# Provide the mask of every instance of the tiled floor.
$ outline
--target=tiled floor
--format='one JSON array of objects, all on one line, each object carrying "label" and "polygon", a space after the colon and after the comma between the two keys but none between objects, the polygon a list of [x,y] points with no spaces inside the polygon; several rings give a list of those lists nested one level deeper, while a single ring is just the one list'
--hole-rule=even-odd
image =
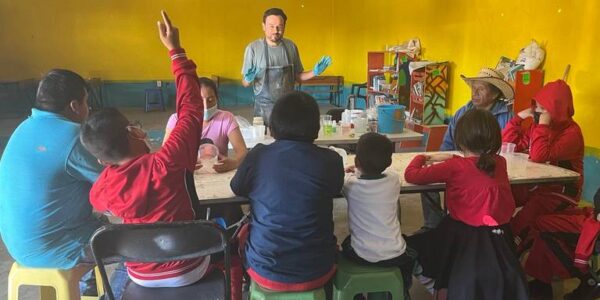
[{"label": "tiled floor", "polygon": [[[402,229],[404,234],[410,234],[420,228],[423,222],[419,195],[401,195],[400,199],[402,212]],[[163,130],[166,122],[172,111],[162,112],[152,112],[146,113],[141,110],[133,109],[128,109],[123,111],[131,121],[137,120],[141,122],[145,130],[149,131],[151,136],[155,133]],[[347,220],[347,207],[345,199],[341,198],[334,200],[334,211],[335,233],[340,242],[348,235]],[[7,299],[7,294],[6,290],[8,274],[12,261],[5,248],[0,240],[0,299]],[[0,119],[0,137],[7,137],[14,129],[20,121],[19,119]],[[554,285],[555,295],[555,299],[562,299],[563,290],[569,291],[574,288],[577,282],[576,280],[571,280],[564,283],[558,282]],[[416,282],[411,290],[412,298],[416,300],[431,299],[431,296]],[[247,119],[251,120],[252,112],[252,107],[245,106],[228,109],[237,115],[241,115]],[[39,293],[36,288],[29,287],[22,288],[23,295],[20,299],[39,299]],[[322,114],[332,107],[324,104],[321,108]],[[153,144],[159,145],[161,141],[153,141]]]}]

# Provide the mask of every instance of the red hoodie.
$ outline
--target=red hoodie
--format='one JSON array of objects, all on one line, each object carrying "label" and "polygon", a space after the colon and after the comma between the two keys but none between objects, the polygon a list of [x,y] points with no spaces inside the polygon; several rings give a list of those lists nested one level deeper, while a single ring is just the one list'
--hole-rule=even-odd
[{"label": "red hoodie", "polygon": [[556,185],[543,187],[544,190],[559,192],[573,198],[577,202],[581,194],[583,182],[583,167],[584,145],[583,135],[579,126],[572,118],[574,111],[572,95],[570,88],[564,81],[558,80],[547,84],[534,96],[534,100],[540,103],[551,115],[551,125],[533,124],[527,129],[521,129],[522,118],[517,115],[509,121],[503,131],[503,141],[517,144],[515,151],[526,152],[529,148],[529,156],[532,161],[542,163],[548,162],[552,164],[578,172],[582,176],[576,183],[560,186]]},{"label": "red hoodie", "polygon": [[[194,170],[202,130],[203,114],[203,102],[197,77],[195,64],[186,57],[183,49],[175,49],[169,52],[172,58],[172,70],[176,78],[177,95],[176,106],[178,121],[168,140],[158,152],[141,155],[122,165],[106,167],[92,188],[90,194],[90,202],[97,211],[109,211],[114,215],[123,219],[124,223],[149,223],[194,220],[194,212],[184,184],[184,170]],[[201,264],[204,258],[193,260],[179,261],[157,264],[127,263],[129,275],[142,280],[154,280],[175,277],[185,274]]]}]

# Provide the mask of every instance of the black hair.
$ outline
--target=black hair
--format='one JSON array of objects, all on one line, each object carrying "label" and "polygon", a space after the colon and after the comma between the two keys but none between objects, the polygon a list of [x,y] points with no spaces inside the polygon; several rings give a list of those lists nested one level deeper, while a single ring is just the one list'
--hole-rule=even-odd
[{"label": "black hair", "polygon": [[88,88],[86,81],[79,75],[73,71],[62,69],[52,69],[43,76],[38,86],[34,108],[50,112],[59,113],[65,110],[69,106],[71,101],[75,100],[80,102],[84,100],[86,91]]},{"label": "black hair", "polygon": [[380,174],[392,164],[392,154],[394,151],[394,144],[385,136],[377,133],[369,132],[371,133],[366,133],[361,136],[358,141],[356,151],[356,158],[359,163],[359,167],[361,172],[366,175],[376,175]]},{"label": "black hair", "polygon": [[120,111],[114,108],[104,108],[94,113],[81,125],[80,138],[83,145],[92,155],[101,160],[112,163],[116,163],[126,157],[129,153],[128,129],[129,121]]},{"label": "black hair", "polygon": [[200,139],[199,143],[200,145],[207,144],[213,144],[214,146],[214,141],[212,139],[208,138],[204,138]]},{"label": "black hair", "polygon": [[270,8],[265,11],[263,15],[263,23],[265,23],[268,16],[274,15],[279,16],[283,19],[284,23],[285,24],[287,20],[287,17],[283,10],[279,8]]},{"label": "black hair", "polygon": [[219,98],[217,85],[216,84],[212,79],[205,77],[200,77],[198,80],[199,83],[201,87],[204,86],[206,86],[212,89],[214,92],[218,100],[218,98]]},{"label": "black hair", "polygon": [[457,148],[462,151],[468,151],[473,153],[479,155],[479,159],[477,163],[477,167],[489,175],[493,177],[495,169],[495,156],[498,152],[502,144],[501,130],[497,120],[488,110],[480,109],[471,109],[464,114],[458,121],[456,125],[454,141]]},{"label": "black hair", "polygon": [[600,187],[596,192],[593,198],[594,203],[594,207],[595,215],[597,216],[600,212]]},{"label": "black hair", "polygon": [[306,93],[297,91],[293,91],[283,96],[277,100],[272,110],[269,124],[272,134],[275,139],[281,139],[312,142],[318,137],[319,127],[319,108],[314,98]]}]

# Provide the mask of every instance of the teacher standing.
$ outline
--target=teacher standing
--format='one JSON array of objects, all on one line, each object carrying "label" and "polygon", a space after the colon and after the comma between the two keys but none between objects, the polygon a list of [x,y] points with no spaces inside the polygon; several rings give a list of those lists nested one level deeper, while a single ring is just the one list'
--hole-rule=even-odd
[{"label": "teacher standing", "polygon": [[264,123],[268,125],[271,112],[276,100],[285,94],[293,90],[296,81],[306,81],[322,73],[331,63],[331,56],[322,56],[311,71],[304,71],[297,47],[291,40],[283,38],[287,19],[285,13],[280,8],[272,8],[265,11],[262,25],[265,36],[250,43],[245,50],[242,72],[243,77],[242,83],[245,88],[253,84],[254,100],[254,115],[263,117]]}]

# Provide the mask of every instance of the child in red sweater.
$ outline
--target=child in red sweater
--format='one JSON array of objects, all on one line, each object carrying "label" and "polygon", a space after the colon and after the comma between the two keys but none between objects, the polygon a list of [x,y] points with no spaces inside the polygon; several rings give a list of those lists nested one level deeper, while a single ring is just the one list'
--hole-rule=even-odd
[{"label": "child in red sweater", "polygon": [[[106,167],[92,188],[90,194],[90,200],[94,208],[99,211],[107,211],[120,218],[127,224],[142,223],[170,222],[192,220],[198,217],[185,188],[184,177],[186,170],[193,171],[196,163],[202,129],[203,103],[194,62],[188,59],[185,52],[179,44],[178,29],[172,26],[166,14],[163,12],[164,24],[159,22],[159,32],[161,41],[169,51],[177,89],[176,109],[178,116],[178,121],[167,141],[156,153],[150,153],[145,141],[146,134],[140,129],[130,124],[126,117],[114,108],[104,109],[94,114],[82,125],[81,138],[83,145]],[[178,287],[192,284],[203,278],[211,270],[210,257],[202,257],[196,259],[163,263],[126,263],[130,280],[138,284],[147,287]],[[241,299],[241,267],[237,258],[237,265],[232,271],[232,295],[234,299]]]},{"label": "child in red sweater", "polygon": [[[530,186],[526,185],[513,187],[513,194],[518,207],[523,207],[515,216],[511,222],[511,226],[520,254],[531,246],[531,226],[536,220],[538,216],[555,213],[570,207],[576,207],[581,193],[583,181],[583,167],[584,142],[581,130],[577,123],[573,120],[574,110],[572,95],[570,88],[564,81],[559,80],[546,84],[533,98],[532,107],[519,112],[514,118],[510,120],[503,131],[503,142],[516,143],[516,151],[529,153],[529,157],[532,161],[542,163],[549,163],[578,172],[582,175],[578,181],[567,184],[539,185]],[[533,124],[526,128],[522,128],[522,122],[530,117],[534,119]]]},{"label": "child in red sweater", "polygon": [[405,181],[420,185],[442,182],[446,184],[446,201],[449,213],[438,227],[430,231],[406,238],[409,245],[419,253],[418,260],[423,268],[422,274],[435,280],[435,299],[528,299],[526,281],[519,262],[514,251],[514,245],[508,224],[515,208],[510,189],[505,159],[497,154],[501,146],[500,128],[497,121],[489,111],[478,109],[469,110],[457,123],[455,134],[456,148],[463,152],[464,157],[448,154],[417,155],[405,170]]},{"label": "child in red sweater", "polygon": [[[581,280],[580,284],[576,289],[565,296],[566,300],[585,299],[595,299],[600,297],[600,283],[590,274],[589,259],[596,250],[596,241],[600,232],[600,189],[598,189],[594,197],[594,208],[589,207],[581,208],[569,208],[554,214],[539,216],[532,226],[533,244],[524,266],[526,274],[535,279],[529,283],[532,299],[553,299],[551,282],[554,278],[565,279],[576,277]],[[598,270],[591,270],[592,273]]]}]

